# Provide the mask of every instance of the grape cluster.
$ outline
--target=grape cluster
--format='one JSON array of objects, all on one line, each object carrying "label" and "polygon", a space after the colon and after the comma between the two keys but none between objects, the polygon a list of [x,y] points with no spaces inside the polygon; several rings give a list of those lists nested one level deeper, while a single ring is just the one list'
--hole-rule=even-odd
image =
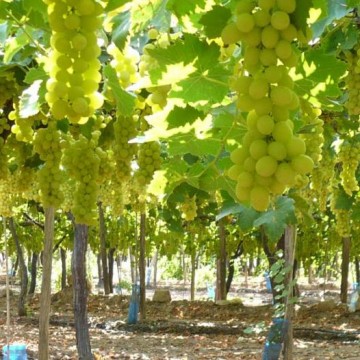
[{"label": "grape cluster", "polygon": [[93,132],[91,141],[82,135],[76,140],[69,138],[64,146],[63,165],[69,176],[69,178],[75,182],[75,190],[73,196],[72,211],[78,224],[83,224],[92,225],[96,224],[97,214],[97,208],[96,206],[98,194],[99,169],[101,160],[96,149],[100,132]]},{"label": "grape cluster", "polygon": [[137,151],[137,143],[129,143],[130,140],[136,137],[137,133],[137,121],[136,117],[125,117],[121,115],[118,115],[116,120],[113,125],[114,129],[115,142],[113,148],[114,158],[116,162],[116,175],[120,182],[125,182],[129,180],[131,175],[131,163]]},{"label": "grape cluster", "polygon": [[18,87],[15,79],[13,73],[8,72],[4,72],[0,74],[0,109],[2,109],[6,102],[10,99],[14,97],[15,97],[18,92]]},{"label": "grape cluster", "polygon": [[44,161],[44,165],[40,169],[37,174],[40,191],[40,195],[41,201],[44,207],[59,207],[64,199],[60,189],[63,177],[63,174],[60,168],[60,164],[62,155],[60,132],[56,129],[56,122],[52,120],[48,122],[48,126],[45,128],[41,128],[37,130],[33,143],[34,151],[39,154],[40,159]]},{"label": "grape cluster", "polygon": [[8,155],[7,157],[8,150],[5,143],[4,139],[1,136],[0,139],[0,179],[4,179],[8,177],[10,173],[9,171],[8,164]]},{"label": "grape cluster", "polygon": [[261,0],[255,1],[247,0],[238,3],[236,10],[236,21],[228,25],[223,30],[222,37],[224,44],[230,44],[241,41],[243,46],[243,63],[237,66],[230,85],[237,95],[236,106],[241,112],[247,112],[246,123],[247,131],[242,140],[242,144],[232,151],[230,157],[234,164],[228,171],[228,176],[232,179],[237,181],[236,194],[239,201],[244,202],[249,202],[253,208],[261,212],[268,208],[272,194],[276,195],[281,194],[289,187],[304,185],[307,181],[306,175],[312,171],[314,164],[313,160],[307,155],[305,141],[294,133],[294,125],[291,119],[292,112],[299,111],[300,100],[294,90],[294,83],[289,74],[289,69],[295,66],[297,62],[297,55],[291,42],[301,37],[301,32],[292,22],[291,15],[296,9],[296,0]]},{"label": "grape cluster", "polygon": [[300,137],[305,141],[306,145],[306,154],[313,159],[315,165],[318,164],[322,157],[322,150],[324,142],[324,134],[323,136],[324,129],[323,127],[324,121],[318,118],[321,114],[321,110],[318,108],[313,108],[307,101],[303,100],[301,102],[302,115],[303,113],[302,119],[305,126],[311,127],[311,132],[301,134]]},{"label": "grape cluster", "polygon": [[24,199],[28,199],[35,200],[36,196],[34,193],[35,186],[33,185],[36,184],[36,173],[35,169],[24,165],[15,171],[15,179],[16,187],[17,191],[22,198]]},{"label": "grape cluster", "polygon": [[10,130],[10,126],[8,122],[8,120],[5,115],[0,114],[0,135],[1,135],[5,132]]},{"label": "grape cluster", "polygon": [[345,54],[348,66],[348,72],[345,81],[346,85],[348,89],[348,97],[347,101],[345,105],[350,115],[360,115],[360,43],[351,51],[347,51]]},{"label": "grape cluster", "polygon": [[8,176],[8,177],[0,179],[0,215],[5,217],[9,217],[13,216],[13,208],[14,198],[13,194],[15,193],[14,190],[14,184],[13,180],[11,176]]},{"label": "grape cluster", "polygon": [[113,58],[110,63],[110,64],[116,71],[120,84],[124,88],[126,88],[139,80],[138,68],[138,64],[140,60],[140,55],[135,49],[128,45],[124,48],[123,52],[119,50],[113,42],[108,46],[107,51]]},{"label": "grape cluster", "polygon": [[182,217],[187,221],[192,221],[196,218],[197,214],[197,210],[196,195],[195,195],[191,197],[189,196],[187,196],[184,201],[180,206],[181,211],[182,213]]},{"label": "grape cluster", "polygon": [[331,190],[331,184],[334,178],[335,170],[335,162],[333,157],[331,155],[329,148],[323,155],[317,166],[313,171],[311,175],[311,187],[315,194],[313,194],[312,198],[316,198],[318,201],[319,210],[325,212],[329,193]]},{"label": "grape cluster", "polygon": [[47,91],[46,98],[52,114],[55,119],[60,119],[67,117],[72,123],[84,123],[103,103],[103,96],[97,91],[101,77],[99,70],[102,63],[96,58],[100,55],[101,50],[97,43],[96,31],[102,27],[103,6],[94,0],[43,0],[48,6],[48,19],[52,32],[50,41],[52,49],[46,68],[50,76],[46,85]]},{"label": "grape cluster", "polygon": [[155,141],[151,141],[140,144],[138,153],[138,157],[137,161],[139,168],[135,173],[135,181],[138,186],[140,190],[145,190],[144,189],[151,181],[153,177],[154,172],[160,169],[161,163],[161,148],[160,143]]},{"label": "grape cluster", "polygon": [[345,192],[350,196],[352,196],[354,191],[359,191],[359,186],[358,182],[356,178],[356,172],[359,164],[360,158],[360,144],[355,141],[345,141],[341,144],[338,156],[338,162],[341,162],[342,166],[340,175],[341,183],[343,187]]}]

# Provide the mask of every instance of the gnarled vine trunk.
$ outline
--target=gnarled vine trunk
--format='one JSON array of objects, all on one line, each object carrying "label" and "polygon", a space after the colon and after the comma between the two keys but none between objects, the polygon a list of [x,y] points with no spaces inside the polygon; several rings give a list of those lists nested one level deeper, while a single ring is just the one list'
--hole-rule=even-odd
[{"label": "gnarled vine trunk", "polygon": [[108,295],[110,292],[110,287],[109,274],[108,265],[107,260],[108,262],[108,257],[106,247],[106,227],[104,213],[103,209],[102,204],[101,202],[98,203],[99,221],[100,243],[100,250],[102,267],[104,291],[105,295]]},{"label": "gnarled vine trunk", "polygon": [[226,300],[227,295],[226,288],[226,262],[227,258],[226,249],[226,234],[225,230],[224,219],[220,219],[218,223],[219,235],[219,240],[220,244],[219,248],[219,252],[217,260],[217,267],[216,290],[216,300]]},{"label": "gnarled vine trunk", "polygon": [[139,263],[139,267],[140,289],[140,301],[139,305],[140,321],[145,320],[146,316],[145,299],[146,301],[146,260],[145,256],[146,246],[145,238],[146,232],[146,215],[143,211],[140,216],[140,242]]},{"label": "gnarled vine trunk", "polygon": [[35,253],[32,254],[31,261],[30,273],[31,275],[30,284],[28,294],[31,295],[35,293],[36,286],[37,268],[37,264],[39,257],[38,253],[33,252]]},{"label": "gnarled vine trunk", "polygon": [[83,224],[75,224],[75,230],[74,249],[72,261],[73,285],[73,296],[74,314],[76,337],[78,354],[78,358],[82,360],[88,360],[93,359],[90,342],[88,321],[87,314],[87,301],[88,291],[86,277],[86,254],[88,238],[88,226]]},{"label": "gnarled vine trunk", "polygon": [[350,255],[351,241],[350,237],[344,237],[342,240],[342,253],[341,274],[341,291],[340,298],[342,303],[346,303],[347,302],[348,282],[349,266],[350,260]]}]

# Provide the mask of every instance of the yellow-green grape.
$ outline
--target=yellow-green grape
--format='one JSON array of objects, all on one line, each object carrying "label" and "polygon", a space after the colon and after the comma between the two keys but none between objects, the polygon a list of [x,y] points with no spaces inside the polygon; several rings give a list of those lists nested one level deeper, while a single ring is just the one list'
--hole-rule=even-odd
[{"label": "yellow-green grape", "polygon": [[345,191],[348,195],[352,196],[354,191],[359,191],[359,187],[358,182],[356,176],[356,172],[359,164],[360,156],[360,145],[355,141],[345,141],[341,144],[338,156],[338,160],[341,164],[341,174],[340,172],[341,183]]},{"label": "yellow-green grape", "polygon": [[146,100],[146,103],[150,106],[151,106],[153,112],[159,111],[160,110],[166,106],[167,102],[167,95],[170,90],[171,90],[171,86],[167,86],[162,86],[147,88],[147,90],[150,93]]},{"label": "yellow-green grape", "polygon": [[77,1],[61,0],[54,0],[48,4],[47,11],[51,34],[50,42],[52,50],[44,69],[50,74],[46,86],[47,92],[45,98],[49,105],[51,113],[55,119],[62,119],[66,116],[72,123],[85,123],[95,110],[101,107],[103,103],[103,96],[97,91],[101,78],[100,68],[102,63],[97,59],[100,54],[101,50],[97,42],[96,32],[101,29],[102,24],[103,8],[100,2],[93,0],[81,0]]},{"label": "yellow-green grape", "polygon": [[39,154],[40,159],[44,161],[44,166],[37,172],[41,201],[44,207],[59,207],[63,200],[63,196],[60,190],[60,187],[63,180],[63,173],[60,168],[60,164],[62,155],[61,139],[60,132],[57,130],[55,121],[51,120],[46,128],[41,128],[37,130],[33,143],[34,151]]},{"label": "yellow-green grape", "polygon": [[180,209],[182,213],[181,216],[187,221],[191,221],[195,219],[197,215],[197,209],[198,209],[196,201],[196,195],[195,195],[191,197],[188,196],[186,197],[184,202],[180,205]]},{"label": "yellow-green grape", "polygon": [[12,100],[11,99],[16,97],[18,93],[19,89],[14,76],[13,73],[4,71],[0,75],[0,109],[2,109],[8,100]]},{"label": "yellow-green grape", "polygon": [[22,165],[24,166],[22,166],[16,170],[15,174],[16,178],[16,188],[18,193],[23,199],[27,199],[31,200],[34,199],[34,193],[33,189],[36,182],[36,173],[35,169]]},{"label": "yellow-green grape", "polygon": [[13,216],[14,196],[16,192],[14,188],[14,182],[12,178],[12,176],[8,176],[5,178],[1,178],[0,181],[0,215],[4,217],[9,217]]},{"label": "yellow-green grape", "polygon": [[0,135],[4,133],[5,132],[10,130],[10,126],[8,122],[8,120],[5,116],[0,114]]},{"label": "yellow-green grape", "polygon": [[311,186],[315,193],[315,197],[318,201],[319,209],[325,212],[329,193],[331,189],[330,185],[333,181],[335,172],[335,162],[329,151],[325,151],[320,161],[318,162],[317,167],[315,167],[311,175]]},{"label": "yellow-green grape", "polygon": [[345,105],[350,115],[360,115],[360,85],[359,87],[360,81],[360,44],[357,44],[353,50],[345,53],[348,66],[348,72],[345,79],[346,86],[348,90],[348,97],[347,101]]},{"label": "yellow-green grape", "polygon": [[159,31],[155,28],[152,28],[148,30],[147,34],[149,39],[151,40],[155,40],[157,39],[159,35]]},{"label": "yellow-green grape", "polygon": [[75,217],[75,221],[79,224],[83,224],[92,225],[96,224],[97,214],[97,209],[96,205],[98,197],[99,187],[99,169],[101,160],[98,154],[97,148],[97,144],[100,132],[94,131],[90,140],[82,135],[76,140],[70,138],[66,141],[62,163],[68,175],[75,182],[75,189],[73,197],[72,210]]},{"label": "yellow-green grape", "polygon": [[8,149],[5,144],[4,140],[1,136],[0,139],[0,180],[3,179],[7,178],[10,174],[10,172],[8,166]]},{"label": "yellow-green grape", "polygon": [[221,37],[224,44],[227,45],[234,44],[238,42],[243,39],[243,33],[242,33],[234,22],[231,22],[224,27],[221,33]]},{"label": "yellow-green grape", "polygon": [[154,172],[160,169],[161,163],[161,150],[160,143],[154,141],[150,142],[147,142],[139,145],[138,157],[137,161],[139,169],[135,173],[135,180],[140,190],[145,190],[145,188],[151,181],[153,177]]},{"label": "yellow-green grape", "polygon": [[138,64],[140,60],[140,56],[138,52],[133,48],[129,45],[125,46],[124,50],[120,51],[113,42],[107,48],[108,53],[114,58],[110,63],[112,67],[116,70],[117,76],[119,80],[122,87],[125,88],[138,81],[139,77],[138,70]]},{"label": "yellow-green grape", "polygon": [[335,216],[335,227],[338,234],[342,237],[347,237],[351,236],[351,214],[349,210],[344,209],[340,209],[336,207],[337,195],[338,197],[338,191],[334,191],[330,202],[330,206],[331,210]]},{"label": "yellow-green grape", "polygon": [[119,114],[113,126],[114,130],[115,142],[113,148],[114,157],[116,164],[116,175],[119,181],[120,182],[124,182],[130,179],[131,175],[131,163],[137,151],[137,143],[129,143],[130,140],[135,138],[137,134],[137,119],[134,117],[125,117]]}]

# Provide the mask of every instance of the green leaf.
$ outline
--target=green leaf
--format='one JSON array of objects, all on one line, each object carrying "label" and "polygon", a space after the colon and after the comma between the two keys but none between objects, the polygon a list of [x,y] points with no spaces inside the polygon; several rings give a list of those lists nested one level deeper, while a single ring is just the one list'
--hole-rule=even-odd
[{"label": "green leaf", "polygon": [[31,68],[26,74],[25,79],[24,77],[24,82],[28,84],[32,84],[33,82],[37,80],[41,80],[46,81],[48,78],[48,76],[43,67],[38,67],[40,68]]},{"label": "green leaf", "polygon": [[314,6],[322,9],[322,15],[319,20],[318,20],[312,25],[313,35],[314,38],[320,37],[328,25],[329,25],[335,20],[345,17],[349,12],[351,10],[344,6],[343,2],[336,0],[330,0],[326,1],[322,0],[314,0]]},{"label": "green leaf", "polygon": [[228,8],[222,7],[224,6],[215,5],[212,9],[202,16],[199,22],[204,25],[204,29],[206,36],[210,39],[220,37],[223,29],[227,23],[231,16],[231,12]]},{"label": "green leaf", "polygon": [[111,35],[112,37],[112,41],[120,50],[124,48],[131,24],[131,15],[130,11],[126,11],[117,15],[112,19],[113,23]]},{"label": "green leaf", "polygon": [[117,105],[117,111],[124,116],[128,116],[132,115],[135,104],[135,100],[136,100],[135,96],[128,92],[122,89],[120,85],[117,77],[116,72],[109,64],[104,67],[104,75],[114,95]]},{"label": "green leaf", "polygon": [[109,12],[115,10],[120,7],[121,7],[125,4],[131,1],[132,0],[109,0],[105,8],[105,12]]},{"label": "green leaf", "polygon": [[0,43],[4,44],[8,36],[9,23],[6,21],[1,23],[0,24]]},{"label": "green leaf", "polygon": [[5,44],[5,48],[3,62],[6,64],[10,63],[15,55],[28,44],[29,40],[28,36],[26,35],[22,29],[21,29],[17,32],[16,36],[9,38]]},{"label": "green leaf", "polygon": [[265,231],[266,235],[271,242],[275,242],[279,240],[283,234],[286,227],[290,224],[294,224],[296,221],[295,213],[294,200],[286,197],[281,196],[277,198],[274,208],[267,211],[260,215],[258,219],[255,219],[254,226],[258,227],[263,226]]},{"label": "green leaf", "polygon": [[175,14],[178,18],[180,18],[185,15],[187,15],[195,11],[196,7],[198,6],[203,8],[206,2],[205,0],[199,0],[195,1],[191,0],[168,0],[167,5],[168,10],[169,10]]},{"label": "green leaf", "polygon": [[298,29],[302,30],[304,34],[306,34],[307,22],[307,20],[309,16],[309,11],[313,4],[313,0],[302,0],[296,2],[296,8],[294,12],[290,15],[291,21]]},{"label": "green leaf", "polygon": [[30,87],[23,91],[23,92],[20,98],[19,107],[19,113],[22,118],[27,118],[31,116],[36,115],[39,111],[40,106],[39,101],[39,90],[41,86],[42,82],[42,80],[36,80]]},{"label": "green leaf", "polygon": [[340,187],[338,192],[335,204],[335,209],[344,210],[349,210],[352,208],[354,201],[353,197],[349,196],[343,189],[344,188]]},{"label": "green leaf", "polygon": [[203,119],[205,117],[204,113],[188,105],[184,108],[183,108],[176,106],[174,108],[170,113],[167,118],[168,125],[169,123],[168,129],[171,129],[186,125],[187,124],[192,124],[193,122],[199,118]]}]

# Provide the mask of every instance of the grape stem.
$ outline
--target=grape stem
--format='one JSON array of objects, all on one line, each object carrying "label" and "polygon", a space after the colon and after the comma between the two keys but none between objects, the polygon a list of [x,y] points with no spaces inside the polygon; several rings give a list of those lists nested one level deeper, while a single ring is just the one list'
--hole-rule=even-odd
[{"label": "grape stem", "polygon": [[47,55],[46,49],[41,46],[32,36],[27,30],[22,22],[19,20],[7,9],[6,11],[7,13],[24,32],[25,34],[29,39],[36,47],[37,49],[45,55]]}]

